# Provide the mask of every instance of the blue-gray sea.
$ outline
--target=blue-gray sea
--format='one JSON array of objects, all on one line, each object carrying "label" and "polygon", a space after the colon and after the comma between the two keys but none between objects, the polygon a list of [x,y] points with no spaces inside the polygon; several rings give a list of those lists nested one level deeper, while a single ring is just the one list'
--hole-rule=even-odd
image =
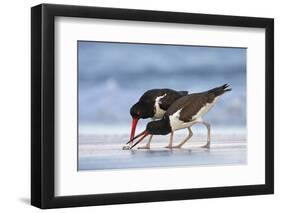
[{"label": "blue-gray sea", "polygon": [[247,49],[243,48],[227,48],[205,47],[162,45],[133,44],[119,43],[91,42],[86,42],[80,41],[78,47],[79,101],[79,125],[83,131],[83,125],[130,125],[131,119],[129,113],[130,108],[146,90],[154,88],[169,88],[177,90],[186,90],[192,93],[205,91],[223,84],[227,83],[232,87],[232,91],[222,96],[210,113],[205,116],[212,124],[216,124],[222,126],[235,126],[246,127],[246,55]]}]

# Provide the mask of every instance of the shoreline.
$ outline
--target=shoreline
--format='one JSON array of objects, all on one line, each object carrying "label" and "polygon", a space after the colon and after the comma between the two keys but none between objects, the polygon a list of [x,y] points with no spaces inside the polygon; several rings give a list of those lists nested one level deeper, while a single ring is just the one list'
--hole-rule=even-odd
[{"label": "shoreline", "polygon": [[[126,125],[107,125],[103,124],[105,125],[79,125],[78,128],[78,133],[82,135],[101,134],[103,135],[108,134],[129,134],[131,127],[132,126]],[[247,134],[247,128],[244,126],[226,126],[228,127],[217,125],[212,125],[211,127],[211,131],[215,134],[234,134],[232,133],[239,134]],[[206,134],[206,128],[202,125],[199,124],[197,125],[192,126],[192,130],[196,133],[202,134]],[[140,132],[145,129],[146,125],[146,124],[139,123],[137,127],[136,132]],[[186,131],[185,129],[182,129],[184,130],[179,130],[175,132],[177,133],[187,132]]]},{"label": "shoreline", "polygon": [[[247,164],[247,144],[246,135],[212,135],[211,149],[199,148],[206,143],[206,135],[195,135],[180,149],[167,149],[162,147],[167,145],[169,138],[168,136],[153,137],[150,150],[137,149],[138,146],[131,150],[121,150],[129,136],[128,134],[121,135],[109,135],[105,136],[101,135],[79,135],[78,154],[78,171],[91,170],[117,169],[140,168],[170,167],[187,166],[211,166],[234,165]],[[176,145],[182,140],[185,135],[179,134],[174,137],[174,145]],[[139,144],[142,146],[147,142],[146,138],[143,143]]]}]

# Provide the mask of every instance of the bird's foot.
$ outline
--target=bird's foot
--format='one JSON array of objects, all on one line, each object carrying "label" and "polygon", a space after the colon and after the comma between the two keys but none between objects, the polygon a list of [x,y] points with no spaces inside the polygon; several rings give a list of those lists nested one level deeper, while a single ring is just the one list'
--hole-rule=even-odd
[{"label": "bird's foot", "polygon": [[205,148],[209,149],[210,148],[210,144],[208,143],[205,145],[201,146],[201,148]]},{"label": "bird's foot", "polygon": [[171,149],[174,147],[172,145],[168,145],[163,148]]},{"label": "bird's foot", "polygon": [[138,149],[150,149],[150,146],[149,145],[145,145],[145,146],[138,147]]},{"label": "bird's foot", "polygon": [[176,146],[172,146],[172,148],[181,149],[183,147],[180,145],[174,145]]}]

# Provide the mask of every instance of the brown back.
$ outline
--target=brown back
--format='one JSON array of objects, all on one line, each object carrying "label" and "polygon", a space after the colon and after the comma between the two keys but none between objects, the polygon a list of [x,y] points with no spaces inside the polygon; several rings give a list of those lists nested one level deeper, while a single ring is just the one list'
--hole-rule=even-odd
[{"label": "brown back", "polygon": [[168,117],[176,112],[180,109],[182,109],[180,113],[180,120],[185,121],[183,122],[188,122],[192,121],[192,117],[198,113],[200,109],[208,103],[212,103],[214,101],[215,95],[211,93],[199,93],[195,94],[192,94],[188,96],[185,96],[175,101],[166,112],[164,116],[164,117]]}]

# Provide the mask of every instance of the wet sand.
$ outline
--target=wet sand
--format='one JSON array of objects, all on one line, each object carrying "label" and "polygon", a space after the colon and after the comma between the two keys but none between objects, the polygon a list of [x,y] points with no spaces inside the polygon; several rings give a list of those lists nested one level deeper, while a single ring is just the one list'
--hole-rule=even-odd
[{"label": "wet sand", "polygon": [[[128,135],[79,135],[78,154],[78,170],[91,170],[114,169],[140,168],[163,167],[201,166],[239,165],[247,163],[247,150],[246,135],[242,134],[212,135],[211,149],[200,148],[206,143],[206,135],[202,134],[195,135],[180,149],[172,149],[172,150],[164,148],[168,143],[169,136],[156,136],[152,139],[151,148],[150,150],[137,149],[137,147],[145,145],[148,139],[147,139],[135,147],[131,150],[121,150],[128,138]],[[174,145],[178,144],[186,135],[174,135]]]}]

